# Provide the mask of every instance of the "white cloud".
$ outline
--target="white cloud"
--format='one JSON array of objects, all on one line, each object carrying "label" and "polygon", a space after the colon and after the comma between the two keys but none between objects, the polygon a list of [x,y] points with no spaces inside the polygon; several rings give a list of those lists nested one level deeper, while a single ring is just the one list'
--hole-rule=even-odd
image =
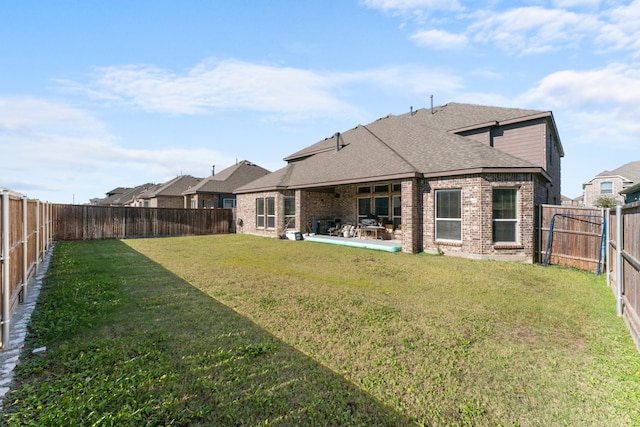
[{"label": "white cloud", "polygon": [[78,201],[87,202],[89,198],[104,196],[95,189],[102,188],[104,192],[116,186],[137,185],[146,182],[157,182],[165,177],[175,176],[182,171],[200,176],[210,170],[211,164],[233,164],[234,159],[226,156],[215,150],[184,147],[177,149],[129,149],[118,145],[115,138],[106,132],[104,124],[86,112],[63,103],[31,97],[0,98],[0,149],[3,159],[3,166],[0,170],[0,184],[33,197],[59,202],[61,193],[69,196],[64,202],[71,202],[71,194],[78,194]]},{"label": "white cloud", "polygon": [[395,11],[404,12],[416,10],[459,10],[463,8],[457,0],[363,0],[361,3],[368,7],[385,11]]},{"label": "white cloud", "polygon": [[36,128],[41,129],[45,128],[52,129],[63,127],[74,130],[74,133],[99,132],[104,131],[104,125],[93,118],[86,112],[62,103],[30,97],[6,97],[0,99],[0,131],[22,131]]},{"label": "white cloud", "polygon": [[554,7],[563,9],[574,8],[578,8],[597,9],[601,2],[600,0],[554,0],[553,3]]},{"label": "white cloud", "polygon": [[627,109],[640,109],[640,70],[637,64],[627,64],[615,63],[604,68],[585,71],[566,70],[553,73],[546,77],[534,88],[525,94],[521,99],[526,102],[533,100],[544,100],[554,106],[563,106],[567,105],[583,107],[614,104]]},{"label": "white cloud", "polygon": [[617,7],[606,13],[604,15],[608,20],[607,24],[602,27],[599,35],[596,40],[603,44],[607,50],[631,50],[636,56],[640,55],[640,0],[637,0],[628,5]]},{"label": "white cloud", "polygon": [[591,15],[576,13],[558,9],[547,9],[539,7],[524,7],[509,10],[504,12],[487,14],[469,27],[469,31],[475,41],[494,44],[507,52],[521,55],[555,50],[568,45],[580,42],[586,35],[591,33],[602,25],[597,18]]},{"label": "white cloud", "polygon": [[150,66],[111,67],[102,71],[93,82],[83,85],[71,82],[64,82],[66,87],[87,94],[95,99],[121,103],[152,113],[183,115],[207,114],[212,112],[237,110],[256,111],[265,114],[264,118],[275,121],[307,120],[311,117],[342,117],[359,115],[356,107],[337,97],[335,93],[350,86],[367,86],[377,91],[391,90],[417,94],[432,93],[435,87],[442,91],[458,89],[461,85],[459,79],[448,72],[423,67],[401,66],[345,72],[318,72],[296,68],[259,65],[229,59],[216,63],[205,63],[197,65],[184,74],[178,74]]},{"label": "white cloud", "polygon": [[97,78],[87,86],[64,81],[68,88],[85,92],[95,98],[129,104],[147,111],[174,114],[200,114],[214,110],[248,110],[292,115],[311,114],[343,114],[348,111],[352,111],[352,107],[331,94],[331,89],[340,82],[333,81],[331,77],[323,74],[301,69],[254,64],[230,59],[216,63],[201,63],[181,75],[152,66],[141,66],[111,67],[99,70]]},{"label": "white cloud", "polygon": [[438,50],[446,50],[459,49],[465,47],[467,44],[468,40],[466,36],[462,34],[454,34],[446,31],[438,30],[428,30],[424,31],[420,31],[411,36],[411,39],[416,42],[419,46],[427,47]]},{"label": "white cloud", "polygon": [[521,96],[518,101],[521,105],[545,105],[545,108],[564,110],[568,119],[564,122],[571,126],[570,132],[581,136],[577,143],[592,144],[624,145],[636,142],[636,137],[640,132],[640,69],[637,64],[624,64],[616,63],[603,68],[584,71],[566,70],[553,73],[542,80],[538,85]]}]

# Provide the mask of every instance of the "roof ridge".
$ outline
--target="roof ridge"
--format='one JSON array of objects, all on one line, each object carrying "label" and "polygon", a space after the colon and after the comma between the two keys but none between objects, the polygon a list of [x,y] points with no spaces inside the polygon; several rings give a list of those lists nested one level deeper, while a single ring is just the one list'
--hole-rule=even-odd
[{"label": "roof ridge", "polygon": [[363,128],[367,131],[375,138],[383,144],[390,150],[398,157],[407,164],[413,169],[413,171],[417,172],[418,170],[414,165],[413,163],[409,161],[396,150],[384,141],[376,134],[367,127],[367,125],[362,125]]}]

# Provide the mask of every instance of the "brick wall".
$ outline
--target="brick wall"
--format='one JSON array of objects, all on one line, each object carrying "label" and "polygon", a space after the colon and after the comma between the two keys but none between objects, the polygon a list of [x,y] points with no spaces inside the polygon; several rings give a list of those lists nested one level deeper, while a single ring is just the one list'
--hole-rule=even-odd
[{"label": "brick wall", "polygon": [[[522,260],[532,262],[534,253],[535,219],[536,204],[534,200],[534,183],[532,174],[476,174],[478,175],[456,176],[428,180],[428,185],[422,186],[425,190],[422,195],[424,207],[423,221],[424,251],[437,254],[439,248],[447,254],[464,256],[474,258]],[[514,244],[493,244],[493,210],[492,205],[493,187],[518,188],[518,241]],[[435,239],[435,189],[461,189],[462,214],[462,237],[459,243]]]},{"label": "brick wall", "polygon": [[[536,235],[535,224],[538,205],[548,201],[550,191],[546,183],[538,180],[531,174],[477,174],[427,179],[404,179],[401,184],[402,212],[401,238],[403,251],[414,253],[423,251],[435,253],[440,249],[447,254],[479,258],[533,261]],[[299,190],[283,192],[267,192],[237,195],[236,216],[243,221],[243,226],[237,228],[237,232],[276,237],[284,234],[284,196],[296,197],[296,216],[295,229],[305,233],[311,232],[311,219],[315,218],[331,222],[338,217],[344,223],[348,222],[357,223],[357,190],[362,184],[340,186],[326,191]],[[493,244],[493,209],[492,205],[493,191],[495,187],[518,188],[518,241],[513,244]],[[462,207],[462,238],[460,242],[439,241],[435,239],[435,191],[439,189],[461,189]],[[276,229],[256,229],[255,200],[259,198],[272,197],[276,198]]]},{"label": "brick wall", "polygon": [[[623,188],[623,180],[619,177],[595,177],[592,181],[585,185],[583,191],[584,199],[584,207],[593,207],[598,198],[605,196],[614,197],[620,204],[624,204],[624,197],[618,194]],[[612,193],[608,194],[601,194],[601,182],[612,182]]]}]

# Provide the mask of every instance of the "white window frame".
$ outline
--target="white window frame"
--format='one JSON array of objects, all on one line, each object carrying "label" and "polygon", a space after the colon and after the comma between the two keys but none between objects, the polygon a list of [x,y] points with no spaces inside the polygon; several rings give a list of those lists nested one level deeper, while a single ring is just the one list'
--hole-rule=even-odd
[{"label": "white window frame", "polygon": [[[492,191],[492,239],[494,244],[517,244],[520,240],[519,224],[520,220],[519,195],[519,189],[514,187],[494,187]],[[497,190],[507,190],[515,192],[515,218],[495,218],[495,211],[493,207],[495,202],[494,199],[494,192]],[[496,223],[513,223],[514,231],[514,240],[496,240]]]},{"label": "white window frame", "polygon": [[[613,194],[613,182],[611,181],[604,181],[600,182],[600,194]],[[607,184],[606,186],[604,185]],[[604,187],[609,187],[607,188]]]},{"label": "white window frame", "polygon": [[[462,242],[462,202],[462,189],[458,188],[454,188],[450,189],[441,189],[435,190],[434,199],[435,197],[434,228],[435,240],[439,241]],[[438,215],[439,209],[439,194],[452,193],[454,192],[458,193],[459,197],[459,206],[460,210],[459,217],[444,217],[440,218]],[[452,223],[459,223],[460,239],[454,239],[447,237],[439,236],[438,231],[438,224],[443,222]]]}]

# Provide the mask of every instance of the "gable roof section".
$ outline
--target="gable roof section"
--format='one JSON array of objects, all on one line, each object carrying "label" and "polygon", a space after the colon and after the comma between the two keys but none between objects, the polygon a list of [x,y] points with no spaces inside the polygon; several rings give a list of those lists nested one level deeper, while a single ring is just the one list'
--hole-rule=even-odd
[{"label": "gable roof section", "polygon": [[201,193],[233,193],[239,187],[266,175],[270,173],[270,171],[248,161],[244,160],[216,174],[205,178],[196,185],[188,189],[182,193],[183,195]]},{"label": "gable roof section", "polygon": [[145,184],[139,185],[133,188],[126,188],[122,193],[118,193],[108,197],[102,199],[98,199],[95,204],[100,205],[115,206],[126,205],[130,203],[137,197],[144,192],[148,190],[157,186],[157,184],[147,183]]},{"label": "gable roof section", "polygon": [[[365,126],[360,125],[342,134],[336,134],[287,157],[289,164],[285,167],[238,189],[237,193],[264,191],[272,189],[318,187],[369,181],[424,176],[444,176],[495,171],[504,172],[515,170],[523,172],[541,173],[547,177],[543,169],[527,161],[487,146],[479,142],[448,132],[451,126],[469,125],[474,119],[486,123],[488,117],[496,117],[497,108],[489,108],[490,112],[482,116],[475,111],[485,111],[481,108],[471,108],[469,114],[461,119],[434,118],[429,110],[420,110],[398,116],[390,115]],[[541,113],[528,110],[505,109],[504,120],[512,120],[523,113],[527,117]]]},{"label": "gable roof section", "polygon": [[[418,122],[429,129],[456,134],[461,132],[493,126],[502,125],[544,118],[549,120],[557,141],[560,155],[564,157],[564,153],[551,112],[545,111],[486,106],[471,104],[449,103],[442,106],[434,107],[433,112],[429,109],[420,109],[413,112],[403,114],[398,116],[390,115],[379,119],[369,125],[391,118],[411,118],[413,122]],[[335,135],[305,148],[284,158],[285,161],[301,160],[307,157],[321,152],[335,150],[336,143]]]},{"label": "gable roof section", "polygon": [[640,161],[634,161],[625,164],[618,168],[611,171],[606,170],[601,172],[589,181],[590,182],[597,178],[610,177],[620,177],[624,180],[634,183],[640,183]]},{"label": "gable roof section", "polygon": [[163,184],[151,188],[140,195],[139,198],[144,199],[149,199],[160,196],[181,196],[184,191],[198,184],[203,178],[198,178],[188,175],[181,175]]}]

